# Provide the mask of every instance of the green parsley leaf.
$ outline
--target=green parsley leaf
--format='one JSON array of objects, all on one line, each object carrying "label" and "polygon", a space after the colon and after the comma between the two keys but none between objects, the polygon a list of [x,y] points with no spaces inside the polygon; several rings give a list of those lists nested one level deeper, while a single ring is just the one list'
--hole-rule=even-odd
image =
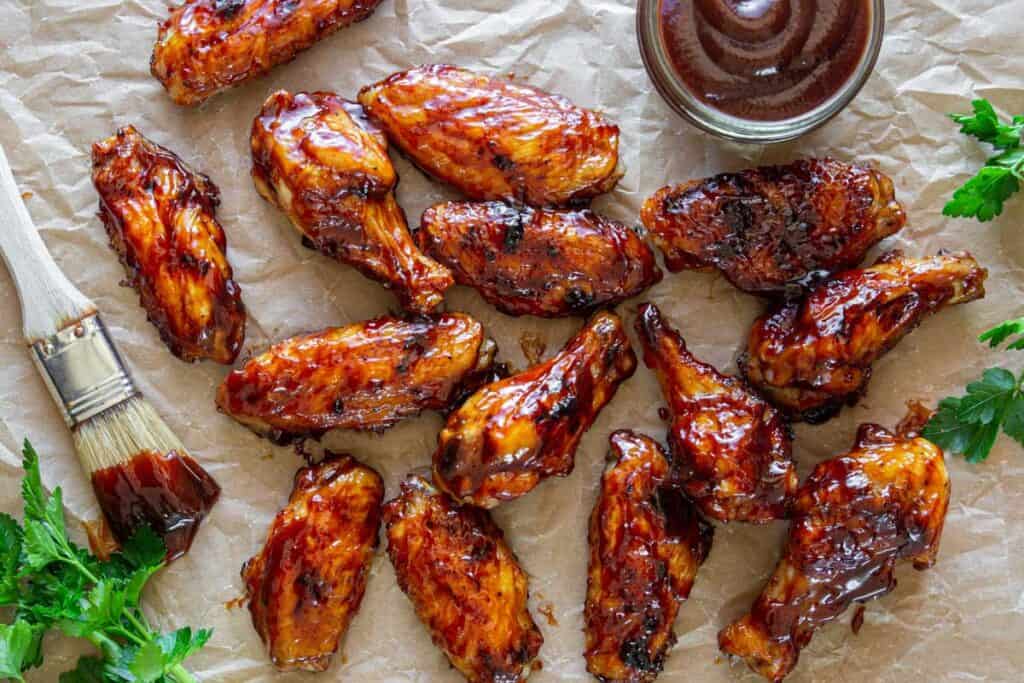
[{"label": "green parsley leaf", "polygon": [[1015,117],[1010,125],[1002,123],[990,102],[984,99],[977,99],[972,101],[973,115],[965,115],[951,114],[950,118],[961,125],[960,132],[975,137],[981,141],[989,143],[998,149],[1009,149],[1020,145],[1022,131],[1024,131],[1024,117]]},{"label": "green parsley leaf", "polygon": [[1018,378],[1005,368],[990,368],[984,371],[981,379],[967,385],[967,393],[960,397],[948,397],[940,401],[938,410],[924,427],[921,435],[945,450],[962,455],[970,462],[980,462],[987,458],[1001,430],[1024,445],[1024,372]]},{"label": "green parsley leaf", "polygon": [[1001,167],[985,166],[976,175],[955,191],[953,197],[943,208],[943,215],[954,217],[975,217],[982,222],[988,222],[1003,212],[1004,202],[1020,189],[1020,182],[1011,169]]},{"label": "green parsley leaf", "polygon": [[62,673],[59,678],[59,683],[108,683],[108,679],[104,678],[104,661],[96,657],[84,656],[79,659],[76,667],[74,670]]},{"label": "green parsley leaf", "polygon": [[962,399],[957,416],[960,421],[968,423],[987,425],[1003,415],[1009,403],[1014,397],[1017,384],[1015,376],[1008,370],[1001,368],[990,368],[984,371],[981,380],[970,383],[966,386],[967,394]]},{"label": "green parsley leaf", "polygon": [[982,342],[987,342],[990,348],[997,348],[1013,335],[1020,335],[1020,337],[1011,343],[1007,348],[1009,350],[1024,350],[1024,317],[1005,321],[981,334],[978,339]]},{"label": "green parsley leaf", "polygon": [[149,526],[143,526],[123,545],[120,555],[134,568],[148,568],[157,569],[163,566],[167,552],[164,541]]},{"label": "green parsley leaf", "polygon": [[38,651],[41,634],[31,625],[23,621],[17,621],[12,624],[0,624],[0,678],[13,679],[23,682],[22,672],[31,666],[35,652]]},{"label": "green parsley leaf", "polygon": [[11,605],[17,603],[19,596],[19,565],[21,557],[23,542],[23,532],[15,519],[4,513],[0,513],[0,605]]},{"label": "green parsley leaf", "polygon": [[1005,421],[1003,427],[1003,431],[1012,438],[1022,445],[1024,445],[1024,393],[1019,393],[1008,407]]},{"label": "green parsley leaf", "polygon": [[166,669],[179,664],[203,647],[211,637],[212,631],[208,629],[199,629],[193,634],[192,629],[187,626],[176,631],[159,636],[157,640],[164,654],[164,664]]},{"label": "green parsley leaf", "polygon": [[947,397],[940,401],[938,409],[922,430],[922,436],[947,451],[957,453],[963,453],[969,443],[974,437],[979,428],[977,425],[962,422],[958,417],[962,399],[955,397]]},{"label": "green parsley leaf", "polygon": [[164,674],[164,652],[156,641],[149,641],[143,645],[134,653],[134,657],[129,664],[129,669],[139,683],[152,683],[161,679]]}]

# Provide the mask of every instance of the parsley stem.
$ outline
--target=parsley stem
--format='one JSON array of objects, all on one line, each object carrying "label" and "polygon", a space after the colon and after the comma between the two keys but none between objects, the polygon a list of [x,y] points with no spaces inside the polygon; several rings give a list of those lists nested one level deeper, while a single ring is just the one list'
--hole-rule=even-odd
[{"label": "parsley stem", "polygon": [[198,683],[198,681],[193,674],[192,674],[180,664],[178,664],[168,670],[168,674],[171,678],[179,683]]}]

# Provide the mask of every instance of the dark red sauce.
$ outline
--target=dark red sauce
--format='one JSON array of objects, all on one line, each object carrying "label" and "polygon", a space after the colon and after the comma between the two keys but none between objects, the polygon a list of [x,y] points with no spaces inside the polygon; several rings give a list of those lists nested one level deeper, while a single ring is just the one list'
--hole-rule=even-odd
[{"label": "dark red sauce", "polygon": [[810,111],[832,97],[853,75],[865,52],[870,36],[871,0],[660,0],[659,13],[662,38],[673,66],[688,88],[703,102],[726,113],[746,119],[769,121],[788,119]]},{"label": "dark red sauce", "polygon": [[92,476],[93,487],[101,508],[115,537],[122,543],[130,538],[139,526],[148,525],[163,539],[167,547],[167,560],[172,561],[187,552],[202,521],[216,502],[221,490],[216,481],[190,456],[172,451],[165,455],[145,450],[123,464],[94,472]]}]

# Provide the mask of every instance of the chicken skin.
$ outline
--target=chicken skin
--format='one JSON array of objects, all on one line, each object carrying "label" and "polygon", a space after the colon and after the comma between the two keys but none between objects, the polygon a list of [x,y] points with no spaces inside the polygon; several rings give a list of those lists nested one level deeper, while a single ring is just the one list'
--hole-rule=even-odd
[{"label": "chicken skin", "polygon": [[679,490],[670,486],[670,463],[655,440],[626,430],[611,434],[610,463],[601,480],[601,489],[590,519],[589,534],[590,555],[587,595],[584,616],[588,671],[605,683],[649,683],[657,677],[675,640],[673,625],[681,604],[688,597],[698,569],[710,550],[713,531]]},{"label": "chicken skin", "polygon": [[246,563],[242,572],[254,627],[266,645],[274,665],[281,671],[302,670],[316,672],[326,670],[361,603],[378,538],[384,487],[380,476],[372,469],[347,456],[329,455],[323,462],[298,470],[289,503],[275,518],[262,551]]},{"label": "chicken skin", "polygon": [[217,93],[269,72],[275,66],[291,60],[300,52],[339,29],[369,17],[381,0],[186,0],[183,4],[172,9],[168,18],[160,25],[151,60],[151,74],[160,81],[176,104],[196,106]]},{"label": "chicken skin", "polygon": [[583,435],[614,395],[619,385],[635,373],[636,359],[621,320],[614,313],[602,312],[593,317],[573,339],[554,357],[521,373],[483,387],[452,413],[438,438],[438,447],[433,456],[434,482],[460,502],[488,508],[524,495],[550,476],[567,476],[573,469],[575,452]]},{"label": "chicken skin", "polygon": [[723,375],[713,367],[698,360],[687,350],[684,339],[662,319],[660,312],[652,303],[640,306],[636,329],[642,345],[645,362],[657,375],[672,414],[669,443],[684,491],[705,515],[724,521],[763,523],[784,517],[799,483],[791,453],[792,445],[789,427],[776,410],[754,392],[740,379]]},{"label": "chicken skin", "polygon": [[332,428],[383,431],[404,418],[413,416],[424,410],[442,410],[490,378],[491,363],[497,348],[477,321],[463,314],[444,314],[436,317],[406,321],[388,317],[285,340],[228,375],[217,392],[218,408],[255,431],[280,443],[307,436],[317,437]]},{"label": "chicken skin", "polygon": [[503,533],[484,510],[457,504],[421,477],[411,474],[402,484],[400,495],[384,506],[384,519],[388,543],[387,551],[401,588],[411,601],[419,618],[430,632],[433,641],[445,654],[452,665],[472,683],[513,683],[526,679],[544,639],[529,612],[527,576],[503,538]]},{"label": "chicken skin", "polygon": [[224,364],[233,364],[245,340],[246,312],[226,254],[226,235],[214,215],[220,200],[219,190],[208,177],[193,170],[171,151],[150,141],[130,125],[92,146],[92,179],[99,196],[99,216],[105,225],[111,244],[126,269],[129,284],[139,292],[141,304],[173,354],[186,361],[207,359]]},{"label": "chicken skin", "polygon": [[640,218],[663,253],[670,272],[707,267],[717,268],[737,287],[748,292],[771,295],[802,288],[814,275],[833,273],[858,266],[872,245],[901,229],[907,221],[902,205],[895,200],[892,180],[873,169],[824,158],[801,160],[785,166],[772,166],[732,173],[663,188],[645,202]]},{"label": "chicken skin", "polygon": [[384,129],[391,141],[422,170],[476,200],[502,200],[542,207],[582,203],[613,188],[622,174],[618,169],[618,127],[606,121],[600,114],[575,106],[565,98],[502,79],[488,77],[449,65],[428,65],[395,74],[385,80],[363,88],[357,97],[372,119]]},{"label": "chicken skin", "polygon": [[871,364],[917,326],[927,316],[947,306],[973,301],[984,296],[987,273],[968,253],[942,254],[932,258],[910,259],[895,251],[886,254],[872,267],[849,271],[819,285],[801,301],[783,303],[755,322],[740,366],[748,380],[794,419],[820,424],[835,415],[845,402],[852,405],[862,396],[871,374]]},{"label": "chicken skin", "polygon": [[443,292],[454,283],[450,271],[421,253],[408,232],[405,215],[394,197],[397,176],[387,153],[387,142],[381,132],[364,119],[360,106],[327,92],[293,94],[280,90],[269,97],[253,124],[251,138],[254,183],[263,197],[283,210],[304,239],[321,253],[357,268],[361,273],[393,290],[404,308],[417,313],[429,313],[443,301]]},{"label": "chicken skin", "polygon": [[894,570],[898,559],[910,559],[918,570],[934,565],[949,500],[950,484],[942,451],[926,439],[894,434],[876,425],[866,424],[860,427],[853,451],[820,463],[797,492],[789,535],[778,566],[749,613],[718,634],[721,651],[743,658],[752,669],[771,681],[782,681],[796,666],[800,650],[809,643],[815,630],[837,618],[854,602],[864,602],[887,595],[896,585]]},{"label": "chicken skin", "polygon": [[509,315],[532,315],[551,318],[585,314],[620,303],[660,281],[662,275],[651,249],[640,236],[620,223],[600,216],[589,210],[551,210],[514,207],[500,202],[477,203],[451,202],[432,207],[424,213],[417,236],[423,250],[452,270],[457,283],[474,287],[488,302]]}]

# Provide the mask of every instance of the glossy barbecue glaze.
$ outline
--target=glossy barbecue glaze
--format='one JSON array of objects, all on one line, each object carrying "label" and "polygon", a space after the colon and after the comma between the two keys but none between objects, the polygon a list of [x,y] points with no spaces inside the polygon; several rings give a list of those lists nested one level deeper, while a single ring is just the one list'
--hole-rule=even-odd
[{"label": "glossy barbecue glaze", "polygon": [[298,470],[288,505],[274,518],[263,550],[244,565],[242,573],[254,627],[267,647],[272,661],[279,670],[325,671],[360,606],[378,538],[384,487],[380,476],[372,469],[347,456],[328,455],[321,463]]},{"label": "glossy barbecue glaze", "polygon": [[836,414],[844,403],[854,404],[863,393],[871,374],[871,364],[917,326],[927,316],[947,306],[973,301],[984,296],[987,273],[968,253],[942,255],[923,259],[906,259],[900,251],[885,253],[874,266],[844,273],[816,287],[804,300],[781,304],[755,322],[740,366],[749,381],[795,419],[821,423]]},{"label": "glossy barbecue glaze", "polygon": [[620,383],[632,376],[637,361],[620,319],[614,313],[602,312],[593,317],[573,339],[554,357],[521,373],[481,388],[450,416],[438,439],[438,447],[433,456],[434,482],[461,502],[489,508],[524,495],[549,476],[565,476],[573,470],[575,452],[583,435],[615,393]]},{"label": "glossy barbecue glaze", "polygon": [[167,561],[173,560],[187,553],[202,522],[218,500],[221,490],[216,481],[189,455],[173,451],[163,454],[151,451],[142,451],[125,462],[93,472],[91,478],[96,497],[113,534],[122,543],[127,541],[143,526],[148,526],[162,538],[167,549]]},{"label": "glossy barbecue glaze", "polygon": [[451,202],[432,207],[424,213],[417,236],[423,250],[452,270],[458,283],[476,288],[486,300],[506,314],[557,317],[584,314],[620,303],[660,281],[662,275],[652,251],[643,238],[622,224],[586,210],[553,210],[518,208],[499,202],[478,203]]},{"label": "glossy barbecue glaze", "polygon": [[740,379],[720,374],[715,368],[696,359],[687,349],[683,338],[662,319],[659,311],[652,303],[640,306],[636,328],[644,350],[644,361],[657,375],[672,414],[669,441],[678,475],[687,495],[707,515],[721,520],[763,523],[786,516],[788,506],[799,483],[791,453],[792,445],[788,425],[777,412]]},{"label": "glossy barbecue glaze", "polygon": [[160,26],[151,61],[151,73],[164,85],[174,102],[183,105],[197,105],[216,93],[266,73],[276,65],[286,62],[324,37],[339,29],[366,18],[372,13],[381,0],[187,0],[182,4],[172,9],[169,16]]},{"label": "glossy barbecue glaze", "polygon": [[459,506],[420,476],[411,475],[402,485],[400,495],[386,504],[384,510],[389,555],[400,587],[412,602],[418,616],[430,632],[433,642],[445,653],[452,665],[472,683],[513,683],[527,678],[544,639],[529,612],[527,577],[503,538],[503,534],[486,511],[468,506]]},{"label": "glossy barbecue glaze", "polygon": [[789,533],[781,561],[749,613],[718,634],[722,651],[743,658],[752,669],[771,681],[781,681],[796,665],[800,650],[808,644],[815,630],[839,616],[854,602],[864,602],[888,594],[896,585],[894,570],[897,560],[910,559],[918,570],[934,565],[949,500],[950,484],[942,451],[925,439],[894,435],[877,425],[861,425],[853,451],[820,463],[798,491]]},{"label": "glossy barbecue glaze", "polygon": [[444,410],[467,391],[487,380],[496,347],[478,322],[463,314],[445,314],[409,321],[387,317],[290,339],[275,345],[230,374],[219,388],[216,402],[224,412],[258,432],[280,442],[303,436],[317,436],[330,429],[383,430],[424,410]]},{"label": "glossy barbecue glaze", "polygon": [[443,302],[443,292],[454,283],[450,271],[420,252],[408,231],[405,215],[393,195],[398,178],[387,154],[387,143],[381,131],[365,120],[360,106],[327,92],[291,94],[281,90],[270,95],[252,124],[251,143],[254,182],[262,197],[282,208],[305,240],[319,251],[351,266],[394,291],[405,309],[427,314]]},{"label": "glossy barbecue glaze", "polygon": [[619,431],[611,434],[610,464],[603,474],[599,495],[590,518],[589,535],[590,554],[587,597],[584,611],[587,670],[603,682],[648,683],[656,678],[675,639],[673,625],[682,602],[688,597],[697,571],[710,549],[714,529],[700,518],[692,504],[670,485],[670,464],[655,440],[629,431]]},{"label": "glossy barbecue glaze", "polygon": [[226,255],[226,237],[214,214],[220,201],[219,190],[206,175],[195,172],[171,151],[149,141],[130,125],[92,146],[92,179],[100,198],[99,213],[113,246],[128,274],[128,282],[139,292],[141,303],[171,352],[184,360],[208,359],[230,365],[236,358],[244,341],[246,316],[239,286],[235,283]]},{"label": "glossy barbecue glaze", "polygon": [[362,88],[358,98],[373,120],[383,127],[392,143],[426,172],[476,200],[507,200],[537,206],[559,206],[585,201],[614,187],[622,173],[618,170],[618,127],[606,121],[600,114],[576,106],[564,98],[506,80],[479,75],[452,65],[429,65],[394,74],[384,81]]},{"label": "glossy barbecue glaze", "polygon": [[665,256],[666,266],[672,271],[709,267],[718,268],[736,287],[752,293],[777,294],[789,288],[799,288],[803,281],[821,271],[836,272],[859,265],[870,248],[880,240],[900,230],[907,220],[901,204],[895,200],[891,179],[874,170],[825,158],[800,160],[785,166],[768,166],[662,188],[644,203],[640,218]]}]

